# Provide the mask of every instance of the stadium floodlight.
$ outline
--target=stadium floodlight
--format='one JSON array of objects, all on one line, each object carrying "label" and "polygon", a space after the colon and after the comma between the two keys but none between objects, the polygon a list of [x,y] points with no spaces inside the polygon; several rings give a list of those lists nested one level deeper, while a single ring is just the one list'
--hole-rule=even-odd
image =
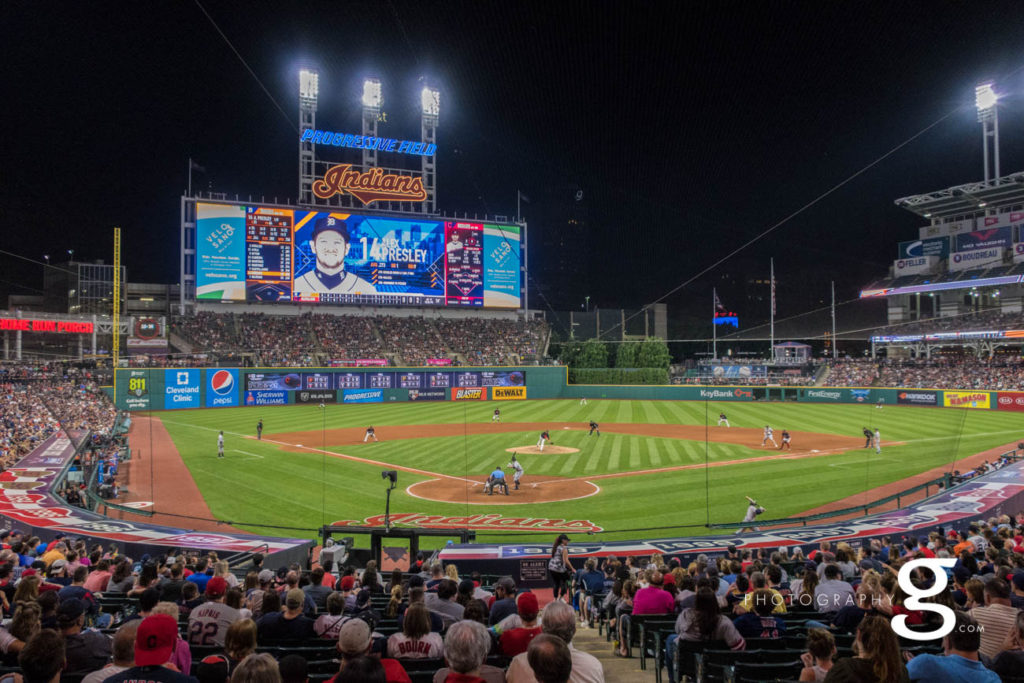
[{"label": "stadium floodlight", "polygon": [[364,107],[371,108],[380,108],[382,101],[382,91],[380,79],[370,78],[364,81],[363,88],[362,103]]},{"label": "stadium floodlight", "polygon": [[421,92],[421,99],[422,113],[426,116],[438,117],[439,113],[439,91],[435,89],[425,86]]},{"label": "stadium floodlight", "polygon": [[307,69],[302,69],[299,73],[299,93],[301,98],[314,99],[318,98],[318,72]]},{"label": "stadium floodlight", "polygon": [[998,96],[994,91],[992,83],[985,83],[976,87],[975,93],[976,95],[976,105],[979,117],[980,122],[983,116],[988,116],[995,107],[998,100]]}]

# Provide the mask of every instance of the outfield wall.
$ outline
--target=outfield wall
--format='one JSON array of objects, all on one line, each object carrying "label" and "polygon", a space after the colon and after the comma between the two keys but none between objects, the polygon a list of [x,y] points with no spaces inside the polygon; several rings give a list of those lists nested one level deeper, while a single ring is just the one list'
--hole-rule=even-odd
[{"label": "outfield wall", "polygon": [[563,398],[700,401],[788,401],[814,403],[903,405],[1024,411],[1024,392],[956,391],[935,389],[798,387],[794,386],[598,385],[569,384],[567,367],[561,366],[519,367],[370,368],[155,368],[117,370],[115,382],[118,409],[136,411],[301,404],[338,403],[345,404],[438,401],[548,399]]}]

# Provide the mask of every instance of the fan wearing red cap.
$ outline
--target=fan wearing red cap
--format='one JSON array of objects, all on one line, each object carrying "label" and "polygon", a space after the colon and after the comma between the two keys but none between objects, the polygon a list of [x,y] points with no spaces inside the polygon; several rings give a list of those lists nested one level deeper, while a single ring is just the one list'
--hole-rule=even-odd
[{"label": "fan wearing red cap", "polygon": [[177,623],[173,617],[163,614],[157,614],[146,617],[139,624],[135,642],[135,665],[106,679],[103,683],[199,683],[197,678],[179,672],[167,666],[175,647],[178,634]]},{"label": "fan wearing red cap", "polygon": [[508,657],[513,657],[526,651],[533,638],[542,632],[541,626],[538,622],[539,604],[536,595],[525,591],[516,600],[518,613],[522,626],[501,632],[499,639],[499,646],[502,654]]},{"label": "fan wearing red cap", "polygon": [[189,615],[188,630],[188,640],[190,645],[223,645],[228,628],[233,623],[241,618],[240,611],[223,603],[228,586],[225,579],[219,576],[215,576],[210,578],[206,585],[205,594],[207,601],[192,610]]}]

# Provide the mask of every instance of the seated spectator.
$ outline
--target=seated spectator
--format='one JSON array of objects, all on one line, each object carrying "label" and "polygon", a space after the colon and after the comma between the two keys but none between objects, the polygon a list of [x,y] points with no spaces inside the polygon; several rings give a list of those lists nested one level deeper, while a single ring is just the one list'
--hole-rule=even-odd
[{"label": "seated spectator", "polygon": [[44,629],[35,634],[24,646],[18,657],[18,664],[22,670],[23,683],[57,683],[66,663],[63,655],[65,648],[64,640],[58,632],[50,629]]},{"label": "seated spectator", "polygon": [[506,679],[505,674],[499,669],[485,664],[491,645],[491,636],[483,625],[474,621],[463,620],[457,622],[450,627],[444,638],[445,657],[448,667],[440,669],[434,676],[434,683],[503,683]]},{"label": "seated spectator", "polygon": [[515,601],[516,591],[516,587],[515,583],[511,577],[503,577],[495,584],[494,597],[494,602],[490,606],[488,621],[489,625],[493,626],[510,615],[516,613],[516,605]]},{"label": "seated spectator", "polygon": [[[787,612],[784,598],[778,590],[769,587],[766,575],[762,572],[757,571],[752,573],[750,578],[751,586],[754,592],[747,593],[741,602],[735,606],[734,611],[738,614],[753,611],[752,602],[751,602],[756,591],[763,590],[767,590],[771,596],[772,611],[776,614],[783,614]],[[777,567],[774,571],[778,571]]]},{"label": "seated spectator", "polygon": [[[341,655],[339,674],[355,659],[369,654],[373,646],[372,632],[368,624],[360,619],[351,619],[344,624],[340,630],[337,648]],[[384,668],[387,683],[411,683],[411,680],[399,661],[391,658],[382,658],[380,661]],[[328,683],[335,683],[337,677],[329,679]],[[488,635],[488,648],[490,643]]]},{"label": "seated spectator", "polygon": [[104,683],[139,683],[143,681],[159,681],[159,683],[198,683],[197,679],[189,675],[177,672],[163,666],[172,658],[178,634],[177,624],[172,617],[162,614],[156,614],[145,618],[138,625],[135,643],[134,666],[107,678]]},{"label": "seated spectator", "polygon": [[992,659],[989,668],[1000,676],[1007,678],[1017,676],[1024,670],[1024,612],[1018,611],[1014,627],[1009,634],[1001,652]]},{"label": "seated spectator", "polygon": [[808,682],[822,683],[833,666],[833,659],[837,651],[834,637],[827,630],[819,628],[809,628],[807,636],[807,651],[801,655],[801,660],[804,665],[799,678],[801,682]]},{"label": "seated spectator", "polygon": [[828,673],[825,681],[877,681],[899,683],[909,683],[910,679],[901,654],[898,639],[885,618],[871,615],[864,618],[857,630],[854,650],[857,654],[853,657],[840,658]]},{"label": "seated spectator", "polygon": [[[170,663],[176,666],[179,671],[191,671],[192,657],[188,642],[179,634]],[[152,614],[164,614],[172,617],[177,624],[179,622],[180,612],[178,606],[171,602],[163,601],[158,603],[152,610]]]},{"label": "seated spectator", "polygon": [[517,601],[518,616],[522,625],[499,632],[499,649],[504,656],[513,657],[526,651],[531,640],[542,632],[541,627],[538,622],[539,606],[536,595],[532,593],[521,593]]},{"label": "seated spectator", "polygon": [[229,679],[238,665],[249,655],[255,652],[257,645],[257,624],[250,619],[242,619],[233,623],[228,629],[225,639],[224,652],[204,657],[197,667],[196,675],[201,683],[221,683]]},{"label": "seated spectator", "polygon": [[560,638],[547,634],[542,634],[531,642],[527,654],[527,659],[535,679],[540,683],[567,683],[570,679],[573,667],[571,652],[566,643]]},{"label": "seated spectator", "polygon": [[303,640],[315,637],[314,621],[303,614],[303,608],[306,597],[302,590],[295,588],[288,591],[285,597],[285,612],[277,612],[265,613],[261,618],[258,624],[258,638],[261,643],[276,641],[294,641]]},{"label": "seated spectator", "polygon": [[334,683],[386,683],[387,679],[385,670],[380,660],[373,656],[363,655],[350,660],[346,666],[332,679]]},{"label": "seated spectator", "polygon": [[444,579],[438,584],[436,593],[427,593],[425,597],[425,604],[428,610],[439,615],[447,626],[463,618],[464,608],[455,601],[457,593],[457,584],[449,579]]},{"label": "seated spectator", "polygon": [[[309,683],[308,678],[308,667],[307,660],[302,656],[295,654],[289,654],[279,660],[278,665],[282,681],[282,683]],[[382,675],[379,683],[385,683],[385,679]]]},{"label": "seated spectator", "polygon": [[311,571],[309,576],[311,583],[303,588],[304,592],[311,597],[318,611],[322,611],[325,609],[327,596],[331,594],[332,590],[323,584],[325,572],[320,566]]},{"label": "seated spectator", "polygon": [[418,603],[411,606],[406,610],[403,621],[402,631],[391,635],[388,639],[386,648],[387,656],[398,659],[438,659],[444,656],[444,650],[443,641],[440,634],[431,632],[430,625],[429,612],[424,605]]},{"label": "seated spectator", "polygon": [[205,593],[207,600],[189,612],[188,620],[189,644],[194,645],[218,645],[223,646],[229,626],[241,618],[239,611],[225,604],[225,596],[227,589],[227,582],[222,577],[212,577],[206,583],[206,589]]},{"label": "seated spectator", "polygon": [[911,680],[940,681],[954,683],[999,683],[1001,677],[996,673],[985,668],[979,658],[978,651],[981,639],[977,622],[964,612],[955,612],[955,625],[952,631],[943,638],[944,656],[921,654],[914,657],[905,665]]},{"label": "seated spectator", "polygon": [[[576,619],[574,610],[565,602],[556,600],[550,603],[544,608],[542,618],[542,632],[547,635],[557,637],[567,645],[572,663],[569,679],[570,683],[592,683],[604,681],[603,667],[596,657],[573,647],[572,642],[576,632]],[[530,665],[528,651],[514,657],[508,669],[507,676],[508,683],[530,683],[537,680]]]},{"label": "seated spectator", "polygon": [[712,589],[708,587],[701,587],[697,593],[694,607],[683,609],[676,621],[674,634],[670,634],[666,639],[666,665],[669,669],[669,680],[673,680],[672,665],[677,639],[692,641],[714,641],[723,642],[733,650],[745,650],[745,640],[730,620],[720,613],[717,599]]},{"label": "seated spectator", "polygon": [[236,683],[281,683],[281,678],[277,662],[271,654],[267,653],[257,654],[253,653],[246,656],[238,665],[231,679]]},{"label": "seated spectator", "polygon": [[341,627],[349,617],[343,615],[344,605],[344,598],[342,593],[338,592],[332,592],[328,597],[326,603],[327,613],[319,616],[314,623],[314,631],[317,637],[332,640],[336,640]]},{"label": "seated spectator", "polygon": [[973,608],[968,613],[981,626],[981,640],[979,650],[986,658],[993,658],[1002,650],[1004,644],[1016,626],[1018,611],[1009,604],[1010,591],[1008,583],[1004,579],[994,578],[984,585],[984,597],[985,605]]},{"label": "seated spectator", "polygon": [[776,639],[785,635],[786,631],[785,621],[781,617],[771,616],[775,608],[776,594],[767,589],[761,588],[748,595],[753,612],[746,612],[737,617],[733,622],[738,632],[745,638],[763,638]]},{"label": "seated spectator", "polygon": [[108,662],[111,654],[111,642],[107,636],[96,631],[83,631],[85,616],[84,603],[76,598],[70,598],[59,605],[57,624],[64,639],[67,670],[71,672],[91,672],[101,668]]},{"label": "seated spectator", "polygon": [[845,581],[841,580],[841,570],[837,564],[828,564],[824,572],[825,580],[821,581],[815,589],[815,605],[820,612],[825,613],[835,614],[843,607],[849,604],[854,604],[855,598],[852,586]]},{"label": "seated spectator", "polygon": [[120,673],[134,666],[134,649],[138,627],[142,620],[132,620],[122,625],[115,634],[112,643],[112,662],[100,669],[89,674],[83,678],[82,683],[102,683],[105,679]]}]

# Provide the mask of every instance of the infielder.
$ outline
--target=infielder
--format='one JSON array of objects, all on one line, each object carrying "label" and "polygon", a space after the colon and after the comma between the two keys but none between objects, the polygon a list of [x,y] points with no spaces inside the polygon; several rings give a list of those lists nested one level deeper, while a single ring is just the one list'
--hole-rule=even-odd
[{"label": "infielder", "polygon": [[[744,523],[750,523],[754,521],[758,515],[762,514],[765,510],[764,508],[759,506],[756,501],[748,496],[746,496],[748,503],[747,511],[743,520]],[[760,529],[753,526],[749,526],[738,529],[734,534],[739,534],[745,531],[752,531],[756,532]]]},{"label": "infielder", "polygon": [[541,433],[538,441],[537,446],[540,452],[543,452],[544,446],[546,442],[550,440],[549,432],[545,430]]},{"label": "infielder", "polygon": [[772,428],[768,424],[764,429],[764,434],[761,446],[764,447],[769,440],[777,449],[778,445],[773,436],[774,432]]},{"label": "infielder", "polygon": [[520,480],[524,471],[522,466],[514,453],[508,466],[514,470],[513,479],[515,491],[520,489]]},{"label": "infielder", "polygon": [[875,428],[873,435],[873,443],[875,450],[876,454],[881,454],[881,441],[879,429]]},{"label": "infielder", "polygon": [[218,458],[224,458],[224,435],[223,431],[220,431],[218,437],[217,443],[218,453]]},{"label": "infielder", "polygon": [[788,431],[784,429],[781,436],[782,443],[779,447],[779,450],[791,450],[791,444],[790,446],[791,436]]},{"label": "infielder", "polygon": [[500,423],[501,420],[500,415],[500,410],[496,408],[493,413],[492,418],[492,423],[495,422]]},{"label": "infielder", "polygon": [[724,423],[726,427],[731,427],[727,417],[723,411],[719,416],[717,425],[720,426]]},{"label": "infielder", "polygon": [[262,433],[263,429],[263,423],[262,419],[260,419],[257,424],[256,428],[257,434],[257,440],[261,440]]},{"label": "infielder", "polygon": [[598,437],[600,436],[599,425],[591,419],[589,423],[590,431],[587,436],[593,435],[596,431]]},{"label": "infielder", "polygon": [[374,426],[369,426],[366,430],[364,437],[364,443],[368,441],[371,437],[375,442],[379,441],[375,434]]}]

